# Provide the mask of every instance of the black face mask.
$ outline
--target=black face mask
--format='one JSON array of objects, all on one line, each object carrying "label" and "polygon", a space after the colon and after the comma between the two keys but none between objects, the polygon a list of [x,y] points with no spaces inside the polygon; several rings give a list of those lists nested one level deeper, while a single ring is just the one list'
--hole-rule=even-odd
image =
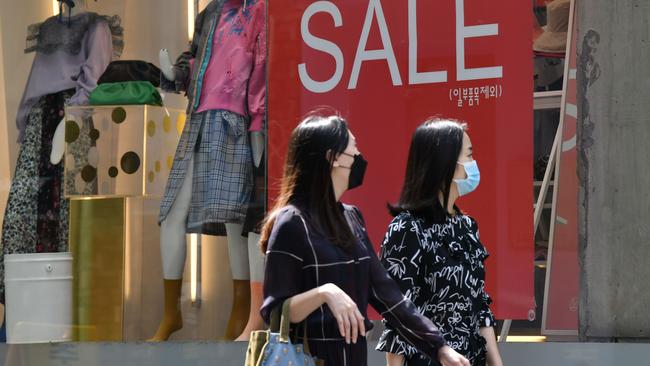
[{"label": "black face mask", "polygon": [[350,190],[358,187],[362,185],[368,163],[361,154],[353,155],[345,153],[341,153],[354,158],[353,164],[349,167],[343,167],[349,169],[350,169],[348,188]]}]

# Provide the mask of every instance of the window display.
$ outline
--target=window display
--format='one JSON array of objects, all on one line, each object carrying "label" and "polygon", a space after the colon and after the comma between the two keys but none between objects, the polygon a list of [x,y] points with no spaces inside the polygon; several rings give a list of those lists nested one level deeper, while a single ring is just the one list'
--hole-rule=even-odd
[{"label": "window display", "polygon": [[[57,16],[48,18],[45,22],[29,26],[25,53],[36,52],[25,90],[18,111],[16,121],[19,134],[20,150],[3,223],[2,236],[3,249],[0,258],[0,297],[4,304],[4,255],[13,254],[59,252],[68,251],[68,203],[64,195],[64,167],[50,162],[54,133],[64,114],[64,105],[80,105],[87,104],[89,93],[95,88],[98,79],[114,57],[119,57],[123,48],[123,35],[119,17],[110,17],[87,11],[85,1],[77,1],[77,6],[73,7],[66,1],[67,19]],[[91,183],[78,188],[85,192],[91,193],[96,189]],[[73,161],[68,167],[70,174],[82,168]],[[93,144],[90,139],[83,139],[83,149],[90,150]]]},{"label": "window display", "polygon": [[189,118],[180,140],[161,206],[161,245],[165,283],[165,312],[159,328],[152,340],[163,341],[183,326],[179,305],[186,252],[186,232],[207,233],[206,225],[225,224],[228,240],[234,299],[229,323],[226,332],[226,338],[246,340],[250,331],[263,327],[262,321],[256,309],[260,305],[262,254],[257,248],[255,224],[246,226],[248,231],[244,231],[244,223],[260,221],[259,210],[248,210],[250,203],[256,199],[253,190],[255,184],[254,169],[259,167],[264,147],[263,126],[266,109],[266,69],[265,0],[213,0],[197,17],[195,32],[190,49],[179,57],[173,67],[169,67],[166,50],[161,51],[163,82],[163,88],[186,92],[189,101],[187,110]]},{"label": "window display", "polygon": [[[480,153],[488,167],[481,201],[470,197],[467,206],[486,218],[484,235],[494,254],[488,267],[510,262],[506,270],[491,270],[488,287],[495,296],[496,317],[524,318],[512,330],[539,328],[544,284],[531,281],[542,279],[549,245],[548,224],[553,203],[550,193],[535,218],[541,229],[530,235],[530,164],[534,164],[534,192],[542,191],[560,108],[537,111],[531,127],[528,121],[530,74],[535,73],[534,92],[552,93],[562,86],[566,40],[564,14],[569,0],[536,3],[532,40],[528,18],[511,16],[530,9],[529,3],[508,8],[459,0],[436,3],[412,1],[399,5],[377,0],[355,4],[338,0],[294,3],[263,0],[97,0],[32,0],[17,12],[13,24],[4,11],[0,16],[2,77],[0,123],[9,140],[7,163],[2,162],[0,193],[8,197],[2,228],[0,260],[0,300],[25,314],[29,308],[7,300],[3,287],[20,277],[4,273],[3,261],[26,270],[12,255],[43,254],[47,264],[33,267],[25,278],[41,280],[40,273],[61,254],[71,269],[56,267],[47,276],[70,275],[64,291],[50,283],[48,288],[71,305],[51,305],[58,315],[47,315],[66,329],[51,341],[149,341],[247,340],[252,331],[266,328],[260,314],[265,257],[259,246],[259,230],[269,203],[273,203],[289,134],[304,112],[326,104],[338,109],[358,133],[370,160],[368,185],[348,197],[367,209],[370,236],[379,245],[388,222],[385,205],[395,197],[395,181],[400,179],[405,144],[415,121],[444,112],[468,120],[485,150]],[[29,319],[10,310],[7,325]],[[512,145],[503,131],[522,137]],[[435,14],[436,25],[427,21],[426,14]],[[514,284],[503,280],[519,273]],[[51,17],[53,2],[60,13]],[[517,154],[506,154],[506,150],[517,147]],[[378,322],[374,339],[382,333]],[[267,15],[273,32],[267,32]]]}]

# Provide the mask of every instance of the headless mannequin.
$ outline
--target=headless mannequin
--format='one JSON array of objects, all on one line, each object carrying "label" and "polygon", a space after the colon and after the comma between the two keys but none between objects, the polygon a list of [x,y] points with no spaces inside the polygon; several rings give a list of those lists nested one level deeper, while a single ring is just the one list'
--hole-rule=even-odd
[{"label": "headless mannequin", "polygon": [[[50,161],[53,165],[57,165],[62,159],[65,149],[65,116],[57,126],[53,137],[52,146],[52,150],[50,156]],[[64,17],[77,15],[88,11],[87,0],[73,0],[74,6],[70,7],[67,3],[61,2],[62,7],[60,15]]]},{"label": "headless mannequin", "polygon": [[[264,151],[264,147],[265,141],[263,132],[258,131],[250,132],[250,139],[254,162],[256,167],[260,166],[261,161]],[[161,49],[159,53],[159,57],[160,67],[161,71],[167,79],[172,81],[175,80],[175,75],[173,71],[173,65],[170,57],[166,49]]]},{"label": "headless mannequin", "polygon": [[[264,324],[259,312],[262,303],[263,257],[258,247],[259,235],[252,232],[248,234],[248,239],[242,235],[243,224],[225,224],[226,228],[233,283],[233,303],[226,331],[225,338],[247,341],[252,331],[264,328]],[[186,187],[184,182],[181,190],[168,217],[161,224],[161,238],[172,238],[161,243],[164,275],[165,279],[165,304],[178,304],[182,285],[181,279],[186,256],[185,225],[191,197],[191,186]],[[182,318],[179,307],[166,306],[162,322],[152,341],[164,341],[175,331],[182,328]],[[249,133],[254,165],[260,167],[265,145],[264,132],[253,131]],[[159,55],[161,71],[168,80],[175,81],[172,63],[167,50],[162,48]],[[191,176],[191,167],[187,174]]]}]

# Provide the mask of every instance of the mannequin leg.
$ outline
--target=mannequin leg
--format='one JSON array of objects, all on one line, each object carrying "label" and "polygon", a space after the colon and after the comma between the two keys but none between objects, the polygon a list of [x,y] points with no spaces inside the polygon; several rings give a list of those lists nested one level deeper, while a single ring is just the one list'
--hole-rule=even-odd
[{"label": "mannequin leg", "polygon": [[248,320],[246,327],[240,336],[235,341],[249,341],[251,332],[258,330],[264,329],[265,325],[260,313],[260,309],[263,302],[263,294],[262,287],[264,275],[264,257],[259,246],[260,235],[249,231],[248,236],[248,254],[250,269],[250,280],[251,302],[250,310]]},{"label": "mannequin leg", "polygon": [[247,244],[247,239],[242,236],[243,225],[237,224],[226,224],[229,252],[233,283],[233,302],[230,316],[226,330],[225,339],[229,340],[233,340],[241,334],[247,324],[248,318],[248,311],[251,301],[249,264]]},{"label": "mannequin leg", "polygon": [[191,201],[192,191],[193,159],[192,158],[180,190],[165,220],[161,222],[161,250],[164,280],[164,314],[156,334],[149,341],[157,342],[166,341],[172,333],[182,328],[183,324],[180,308],[180,299],[182,287],[182,278],[186,256],[186,223]]}]

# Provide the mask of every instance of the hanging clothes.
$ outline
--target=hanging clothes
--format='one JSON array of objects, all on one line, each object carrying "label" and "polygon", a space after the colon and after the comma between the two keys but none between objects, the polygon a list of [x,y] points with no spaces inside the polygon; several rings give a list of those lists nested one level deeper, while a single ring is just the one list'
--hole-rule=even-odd
[{"label": "hanging clothes", "polygon": [[[83,105],[113,56],[119,56],[122,50],[122,30],[119,17],[108,18],[94,13],[82,13],[62,22],[55,16],[42,23],[29,27],[26,52],[36,52],[33,64],[17,116],[17,123],[21,145],[13,181],[10,190],[2,229],[0,261],[0,301],[4,302],[4,255],[11,254],[67,251],[68,239],[68,202],[64,197],[64,164],[52,165],[50,161],[54,131],[65,114],[65,105]],[[93,121],[86,121],[78,139],[86,147],[78,150],[73,158],[64,163],[70,165],[67,173],[75,177],[87,161],[87,152],[93,144],[89,134]],[[73,180],[68,180],[69,190],[84,194],[92,194],[96,189],[92,183],[75,184]]]},{"label": "hanging clothes", "polygon": [[108,17],[88,12],[75,15],[68,20],[61,21],[58,16],[51,17],[44,22],[29,26],[25,53],[36,52],[25,90],[18,111],[16,120],[19,133],[19,142],[22,142],[29,114],[33,106],[38,102],[40,97],[69,89],[76,89],[69,101],[70,105],[86,105],[90,93],[97,85],[97,81],[113,58],[119,58],[123,49],[123,33],[119,16]]},{"label": "hanging clothes", "polygon": [[188,111],[190,118],[183,131],[178,146],[162,203],[159,221],[165,220],[175,200],[187,172],[191,157],[194,156],[192,201],[187,224],[187,231],[208,234],[205,228],[220,224],[230,223],[241,224],[245,223],[254,183],[254,168],[248,130],[261,131],[265,114],[266,82],[266,3],[262,0],[222,0],[213,0],[197,18],[194,38],[190,50],[179,57],[174,67],[175,81],[161,80],[163,89],[179,92],[185,90],[189,100]]}]

